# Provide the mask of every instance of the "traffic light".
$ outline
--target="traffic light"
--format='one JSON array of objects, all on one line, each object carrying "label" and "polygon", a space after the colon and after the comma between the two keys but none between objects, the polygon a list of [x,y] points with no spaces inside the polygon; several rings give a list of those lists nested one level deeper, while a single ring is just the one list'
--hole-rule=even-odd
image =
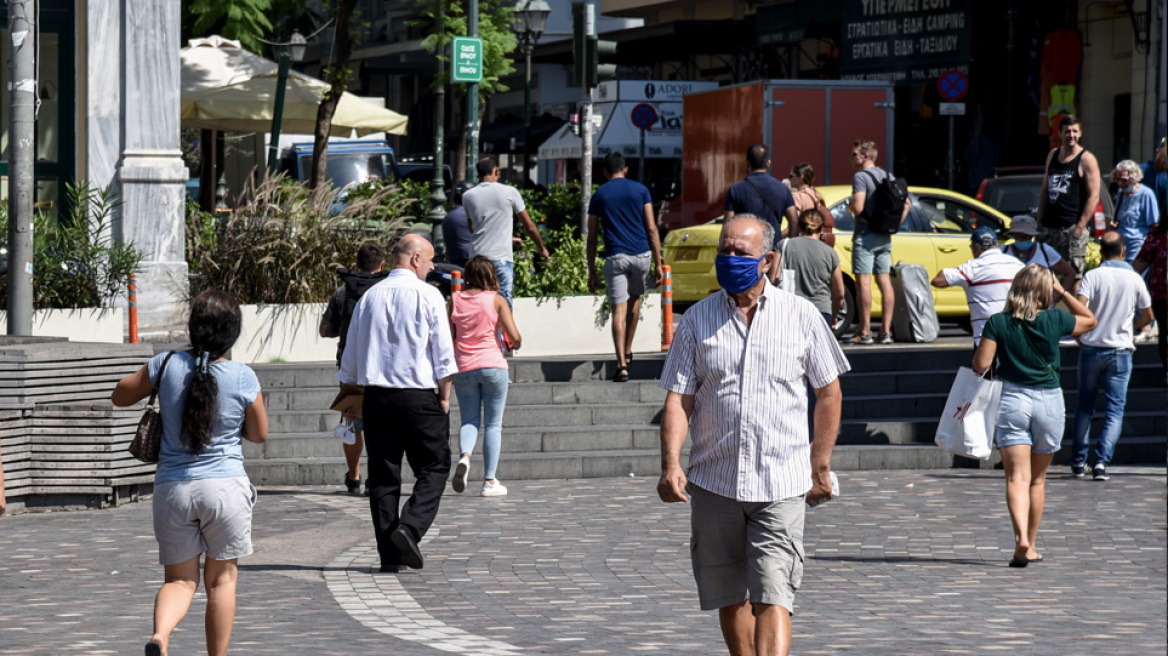
[{"label": "traffic light", "polygon": [[601,63],[599,58],[614,55],[617,51],[617,43],[613,41],[601,40],[595,36],[589,36],[588,41],[588,67],[586,83],[588,87],[596,87],[600,81],[615,78],[617,73],[617,64]]},{"label": "traffic light", "polygon": [[582,82],[584,78],[584,70],[585,54],[583,49],[585,45],[584,28],[584,16],[576,10],[573,14],[573,48],[574,70],[575,78],[578,82]]}]

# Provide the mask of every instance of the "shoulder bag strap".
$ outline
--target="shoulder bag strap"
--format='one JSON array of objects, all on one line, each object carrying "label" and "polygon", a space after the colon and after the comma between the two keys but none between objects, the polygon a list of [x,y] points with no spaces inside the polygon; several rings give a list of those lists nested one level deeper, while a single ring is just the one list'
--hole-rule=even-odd
[{"label": "shoulder bag strap", "polygon": [[1051,364],[1037,347],[1023,328],[1017,318],[1011,317],[1012,322],[1025,339],[1032,350],[1049,372],[1057,385],[1061,385],[1060,377]]},{"label": "shoulder bag strap", "polygon": [[777,210],[773,206],[766,197],[756,185],[747,177],[743,179],[756,193],[768,208],[774,215],[779,224],[781,225],[784,215]]},{"label": "shoulder bag strap", "polygon": [[152,392],[147,406],[153,408],[157,396],[164,371],[169,360],[174,353],[174,351],[170,351],[164,359],[160,367],[158,375],[158,382],[156,383],[152,380]]}]

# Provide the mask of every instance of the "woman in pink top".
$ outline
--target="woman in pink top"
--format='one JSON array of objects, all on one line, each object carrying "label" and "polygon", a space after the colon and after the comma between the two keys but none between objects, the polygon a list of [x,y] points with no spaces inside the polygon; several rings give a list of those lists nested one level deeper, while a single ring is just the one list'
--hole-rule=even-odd
[{"label": "woman in pink top", "polygon": [[500,329],[510,349],[518,349],[522,341],[507,301],[499,294],[499,284],[491,261],[482,256],[475,256],[468,261],[464,271],[465,289],[453,294],[448,306],[456,361],[459,371],[453,382],[458,399],[462,422],[459,439],[461,456],[456,468],[452,486],[460,494],[466,488],[471,456],[481,423],[485,423],[484,445],[485,480],[482,490],[482,496],[505,496],[508,490],[495,478],[501,443],[502,420],[509,382],[508,367],[500,340]]}]

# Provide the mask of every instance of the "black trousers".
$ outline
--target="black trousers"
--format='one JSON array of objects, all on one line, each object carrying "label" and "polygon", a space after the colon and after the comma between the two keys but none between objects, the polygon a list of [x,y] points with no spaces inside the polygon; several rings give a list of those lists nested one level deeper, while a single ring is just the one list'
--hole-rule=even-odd
[{"label": "black trousers", "polygon": [[[401,565],[400,553],[390,540],[390,534],[401,525],[407,527],[416,540],[421,540],[435,519],[451,466],[451,454],[449,444],[449,415],[440,408],[436,391],[426,389],[389,389],[369,386],[365,388],[363,411],[371,512],[382,566]],[[401,467],[404,454],[415,476],[413,492],[399,512],[401,489]]]}]

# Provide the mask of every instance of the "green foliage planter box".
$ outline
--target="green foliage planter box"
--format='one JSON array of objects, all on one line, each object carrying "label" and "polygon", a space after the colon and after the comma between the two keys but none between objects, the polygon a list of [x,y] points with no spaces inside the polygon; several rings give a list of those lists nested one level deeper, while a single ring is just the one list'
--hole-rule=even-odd
[{"label": "green foliage planter box", "polygon": [[[523,347],[515,354],[522,357],[537,357],[571,355],[615,355],[611,329],[611,319],[598,326],[597,317],[606,298],[599,296],[567,296],[559,299],[515,298],[513,307],[515,319],[523,339]],[[658,353],[661,346],[662,309],[659,294],[649,294],[644,297],[639,327],[636,332],[633,345],[633,353]]]},{"label": "green foliage planter box", "polygon": [[[75,342],[121,343],[125,342],[125,310],[121,308],[84,308],[80,309],[34,310],[32,331],[33,335],[45,337],[63,337]],[[0,310],[0,333],[7,333],[7,313]]]},{"label": "green foliage planter box", "polygon": [[[518,356],[533,357],[568,355],[601,355],[614,353],[610,321],[597,327],[597,317],[605,299],[598,296],[568,296],[560,299],[514,298],[514,314],[524,341]],[[242,305],[242,333],[231,353],[234,360],[249,363],[334,361],[338,340],[319,337],[319,326],[325,303],[284,305]],[[653,353],[661,351],[661,306],[659,294],[646,295],[634,344],[635,353]]]},{"label": "green foliage planter box", "polygon": [[335,361],[337,338],[320,338],[319,327],[326,303],[293,304],[241,305],[242,320],[241,333],[231,354],[233,360],[247,363]]}]

